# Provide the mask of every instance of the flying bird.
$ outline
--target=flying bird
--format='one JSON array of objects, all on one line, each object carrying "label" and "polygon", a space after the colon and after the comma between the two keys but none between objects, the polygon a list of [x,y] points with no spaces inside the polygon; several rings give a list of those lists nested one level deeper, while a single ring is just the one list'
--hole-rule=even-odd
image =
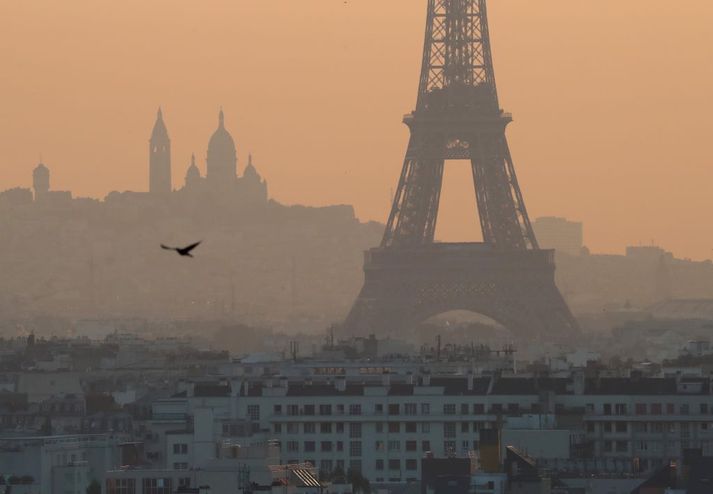
[{"label": "flying bird", "polygon": [[161,248],[167,250],[172,250],[177,252],[181,256],[190,257],[194,257],[190,252],[202,243],[200,241],[182,248],[171,247],[161,244]]}]

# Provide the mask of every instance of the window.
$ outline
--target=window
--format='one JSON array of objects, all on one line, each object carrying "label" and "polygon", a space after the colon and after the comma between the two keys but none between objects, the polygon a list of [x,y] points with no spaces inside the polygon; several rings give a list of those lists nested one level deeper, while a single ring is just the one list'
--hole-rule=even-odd
[{"label": "window", "polygon": [[345,410],[345,408],[344,404],[337,404],[336,407],[336,413],[339,415],[343,415]]},{"label": "window", "polygon": [[519,405],[516,403],[511,403],[507,405],[507,409],[509,414],[514,414],[518,413],[519,409]]},{"label": "window", "polygon": [[274,405],[273,410],[274,415],[282,415],[282,405]]},{"label": "window", "polygon": [[143,481],[143,494],[172,494],[172,478],[157,478],[151,479],[146,477]]},{"label": "window", "polygon": [[299,442],[297,441],[288,441],[286,444],[287,451],[290,452],[298,452],[299,450]]},{"label": "window", "polygon": [[341,441],[337,441],[336,445],[336,449],[338,452],[342,452],[344,449],[344,443]]},{"label": "window", "polygon": [[333,461],[329,459],[325,459],[327,460],[321,460],[320,463],[320,472],[323,473],[328,474],[332,472],[333,468]]},{"label": "window", "polygon": [[106,484],[107,490],[107,494],[136,494],[136,488],[135,479],[107,479]]},{"label": "window", "polygon": [[626,433],[627,431],[627,423],[625,422],[616,422],[616,432],[619,433]]},{"label": "window", "polygon": [[375,414],[383,414],[384,412],[384,408],[383,404],[375,404]]},{"label": "window", "polygon": [[417,404],[413,403],[408,403],[404,405],[404,414],[407,415],[417,415]]},{"label": "window", "polygon": [[303,432],[306,434],[313,434],[316,432],[316,428],[315,423],[307,422],[303,424]]},{"label": "window", "polygon": [[303,409],[303,415],[310,416],[316,415],[315,414],[315,405],[311,404],[309,405],[305,405]]},{"label": "window", "polygon": [[320,450],[323,452],[331,452],[332,450],[332,442],[330,441],[322,441],[320,444]]},{"label": "window", "polygon": [[406,470],[411,471],[416,471],[418,467],[418,463],[416,459],[407,459],[406,462]]},{"label": "window", "polygon": [[456,405],[454,404],[444,404],[443,409],[443,413],[446,415],[455,415],[456,413]]},{"label": "window", "polygon": [[349,426],[349,437],[352,438],[361,438],[362,432],[361,427],[361,423],[350,423]]},{"label": "window", "polygon": [[661,415],[662,413],[662,404],[658,403],[653,403],[655,404],[651,404],[651,405],[650,409],[651,415]]},{"label": "window", "polygon": [[399,459],[389,459],[388,462],[388,466],[389,470],[392,470],[397,471],[401,469],[401,463]]},{"label": "window", "polygon": [[400,405],[398,404],[389,404],[388,407],[388,411],[389,415],[399,415],[400,413]]},{"label": "window", "polygon": [[287,433],[290,434],[298,434],[299,432],[299,424],[297,423],[287,423]]},{"label": "window", "polygon": [[349,414],[352,415],[361,415],[361,405],[359,404],[351,404],[349,407]]},{"label": "window", "polygon": [[637,403],[636,405],[635,403],[635,414],[638,415],[646,415],[647,413],[647,408],[646,404],[641,403]]},{"label": "window", "polygon": [[248,418],[252,421],[259,421],[260,419],[260,406],[258,405],[248,405],[247,409],[248,413]]},{"label": "window", "polygon": [[328,422],[324,423],[320,423],[320,433],[325,434],[331,434],[332,432],[332,424]]},{"label": "window", "polygon": [[628,450],[628,442],[626,441],[616,441],[616,451],[619,452],[627,452]]},{"label": "window", "polygon": [[502,404],[492,404],[491,407],[491,413],[497,414],[501,414],[503,410],[503,408]]},{"label": "window", "polygon": [[299,409],[298,405],[287,405],[287,415],[291,416],[295,416],[299,415]]},{"label": "window", "polygon": [[447,456],[451,457],[455,455],[456,453],[456,445],[455,441],[445,441],[444,444],[444,452]]},{"label": "window", "polygon": [[421,426],[421,429],[422,433],[430,433],[430,423],[426,422],[423,422]]},{"label": "window", "polygon": [[384,469],[384,460],[382,459],[377,459],[375,462],[375,469],[378,471],[383,471]]},{"label": "window", "polygon": [[350,444],[350,456],[353,457],[361,457],[362,455],[362,445],[361,441],[351,441]]},{"label": "window", "polygon": [[405,432],[408,433],[416,433],[417,431],[417,424],[413,422],[409,422],[405,423]]},{"label": "window", "polygon": [[422,403],[421,406],[421,414],[424,415],[430,415],[430,404],[428,403]]},{"label": "window", "polygon": [[323,404],[319,406],[319,411],[320,415],[332,415],[332,406],[329,404]]},{"label": "window", "polygon": [[361,473],[362,469],[362,464],[361,460],[350,460],[349,465],[349,469],[357,473]]},{"label": "window", "polygon": [[685,403],[687,404],[681,404],[680,407],[680,414],[683,415],[688,415],[690,412],[689,404]]},{"label": "window", "polygon": [[400,441],[396,440],[391,440],[389,441],[388,442],[388,450],[389,452],[400,451],[400,445],[401,447]]},{"label": "window", "polygon": [[456,435],[456,424],[454,423],[444,423],[444,437],[449,438],[454,438]]},{"label": "window", "polygon": [[462,422],[461,425],[461,432],[464,433],[468,433],[470,424],[467,422]]},{"label": "window", "polygon": [[645,422],[636,422],[633,424],[635,432],[640,433],[647,433],[648,431],[648,424]]},{"label": "window", "polygon": [[388,425],[388,432],[391,433],[400,433],[400,423],[398,422],[389,422]]},{"label": "window", "polygon": [[344,432],[344,423],[340,422],[336,423],[336,433],[339,434],[343,434]]},{"label": "window", "polygon": [[178,455],[186,455],[188,452],[188,445],[184,443],[177,443],[173,444],[173,454]]},{"label": "window", "polygon": [[413,440],[408,440],[410,441],[406,441],[405,445],[406,451],[413,452],[417,451],[418,445],[417,446],[417,441]]},{"label": "window", "polygon": [[422,452],[426,452],[431,451],[430,441],[426,440],[425,440],[421,442],[422,448]]},{"label": "window", "polygon": [[485,414],[485,408],[484,404],[474,404],[473,407],[473,413],[476,415],[481,415]]},{"label": "window", "polygon": [[626,404],[616,404],[615,407],[615,414],[621,416],[627,415],[627,408]]},{"label": "window", "polygon": [[381,452],[385,451],[385,445],[384,441],[376,441],[375,444],[375,448],[377,452]]},{"label": "window", "polygon": [[603,415],[611,415],[612,413],[612,409],[611,404],[607,404],[609,403],[603,405]]},{"label": "window", "polygon": [[316,450],[316,445],[315,441],[305,441],[304,444],[304,452],[315,452]]},{"label": "window", "polygon": [[273,428],[273,432],[276,434],[281,434],[282,432],[282,424],[280,423],[274,423]]},{"label": "window", "polygon": [[612,441],[604,441],[603,448],[604,452],[612,452],[613,450],[613,445]]},{"label": "window", "polygon": [[462,415],[466,415],[470,412],[468,412],[469,407],[468,404],[464,404],[466,403],[462,404],[461,405],[461,413]]},{"label": "window", "polygon": [[674,404],[670,403],[669,403],[667,404],[666,405],[666,414],[669,415],[674,415],[675,413],[675,409]]}]

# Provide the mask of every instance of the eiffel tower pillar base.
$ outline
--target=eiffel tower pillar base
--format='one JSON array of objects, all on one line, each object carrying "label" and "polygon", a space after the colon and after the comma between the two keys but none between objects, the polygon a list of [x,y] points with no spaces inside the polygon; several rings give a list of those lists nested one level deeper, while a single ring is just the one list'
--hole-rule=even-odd
[{"label": "eiffel tower pillar base", "polygon": [[486,244],[434,244],[411,249],[373,248],[365,254],[365,281],[361,292],[345,322],[345,329],[350,335],[361,336],[372,334],[382,336],[408,334],[416,325],[432,316],[454,310],[467,310],[487,316],[510,330],[513,336],[521,340],[545,339],[549,341],[571,337],[579,332],[578,326],[554,282],[554,252],[548,250],[498,251]]}]

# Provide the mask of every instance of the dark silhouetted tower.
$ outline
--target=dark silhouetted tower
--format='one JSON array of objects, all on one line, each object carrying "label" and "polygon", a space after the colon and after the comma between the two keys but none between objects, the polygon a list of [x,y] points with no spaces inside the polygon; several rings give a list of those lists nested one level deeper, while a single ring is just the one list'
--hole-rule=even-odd
[{"label": "dark silhouetted tower", "polygon": [[[500,109],[494,76],[485,0],[429,0],[425,44],[416,110],[403,119],[411,133],[399,182],[381,246],[366,253],[364,286],[346,322],[347,329],[356,334],[387,333],[408,328],[431,316],[453,310],[468,310],[488,316],[522,337],[566,336],[579,329],[554,282],[554,251],[539,249],[519,187],[505,133],[512,116]],[[445,160],[467,160],[471,164],[483,243],[461,244],[434,243],[434,238]]]},{"label": "dark silhouetted tower", "polygon": [[40,198],[50,190],[50,171],[43,163],[39,163],[33,171],[33,186],[35,199],[36,201]]},{"label": "dark silhouetted tower", "polygon": [[162,195],[170,193],[172,189],[171,182],[171,156],[170,139],[163,118],[161,108],[158,108],[156,121],[151,134],[149,152],[150,152],[149,163],[149,191],[153,194]]}]

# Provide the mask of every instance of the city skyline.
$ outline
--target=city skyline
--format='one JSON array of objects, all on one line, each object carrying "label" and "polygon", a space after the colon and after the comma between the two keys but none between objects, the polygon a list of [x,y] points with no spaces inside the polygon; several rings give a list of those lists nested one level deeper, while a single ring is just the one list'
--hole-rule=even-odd
[{"label": "city skyline", "polygon": [[[11,97],[0,125],[4,140],[2,188],[29,184],[29,175],[41,152],[59,189],[71,189],[79,195],[103,196],[112,189],[147,190],[146,138],[157,105],[163,106],[173,142],[173,183],[180,183],[193,151],[203,166],[206,141],[220,105],[228,110],[242,168],[249,150],[259,158],[261,171],[271,184],[272,195],[282,202],[314,204],[351,203],[362,220],[384,221],[390,205],[388,199],[401,164],[407,133],[399,118],[412,108],[420,56],[412,47],[422,44],[423,7],[403,0],[391,3],[373,18],[374,1],[355,3],[321,2],[261,4],[224,2],[201,8],[187,3],[127,3],[110,15],[85,2],[3,6],[3,36],[13,40],[5,57],[8,70],[0,85]],[[713,80],[707,61],[711,53],[705,30],[713,17],[713,7],[703,1],[689,2],[669,12],[663,2],[631,2],[623,6],[608,2],[597,6],[569,5],[561,0],[544,6],[515,0],[490,5],[497,78],[504,110],[515,113],[509,136],[531,216],[564,216],[587,224],[586,244],[594,252],[623,252],[624,245],[655,242],[683,257],[710,258],[713,235],[704,228],[708,203],[706,186],[713,178],[705,142],[705,117],[713,105],[707,90]],[[448,169],[438,237],[447,240],[471,239],[477,226],[474,198],[466,167],[454,162]],[[270,17],[282,27],[277,35],[265,36]],[[653,44],[665,27],[668,34],[665,46]],[[661,70],[662,61],[675,60],[676,70]],[[368,25],[370,36],[357,42],[357,32]],[[462,217],[463,204],[471,205],[472,216]],[[131,35],[125,37],[127,24],[135,18]],[[72,28],[72,39],[63,41],[62,34]]]}]

